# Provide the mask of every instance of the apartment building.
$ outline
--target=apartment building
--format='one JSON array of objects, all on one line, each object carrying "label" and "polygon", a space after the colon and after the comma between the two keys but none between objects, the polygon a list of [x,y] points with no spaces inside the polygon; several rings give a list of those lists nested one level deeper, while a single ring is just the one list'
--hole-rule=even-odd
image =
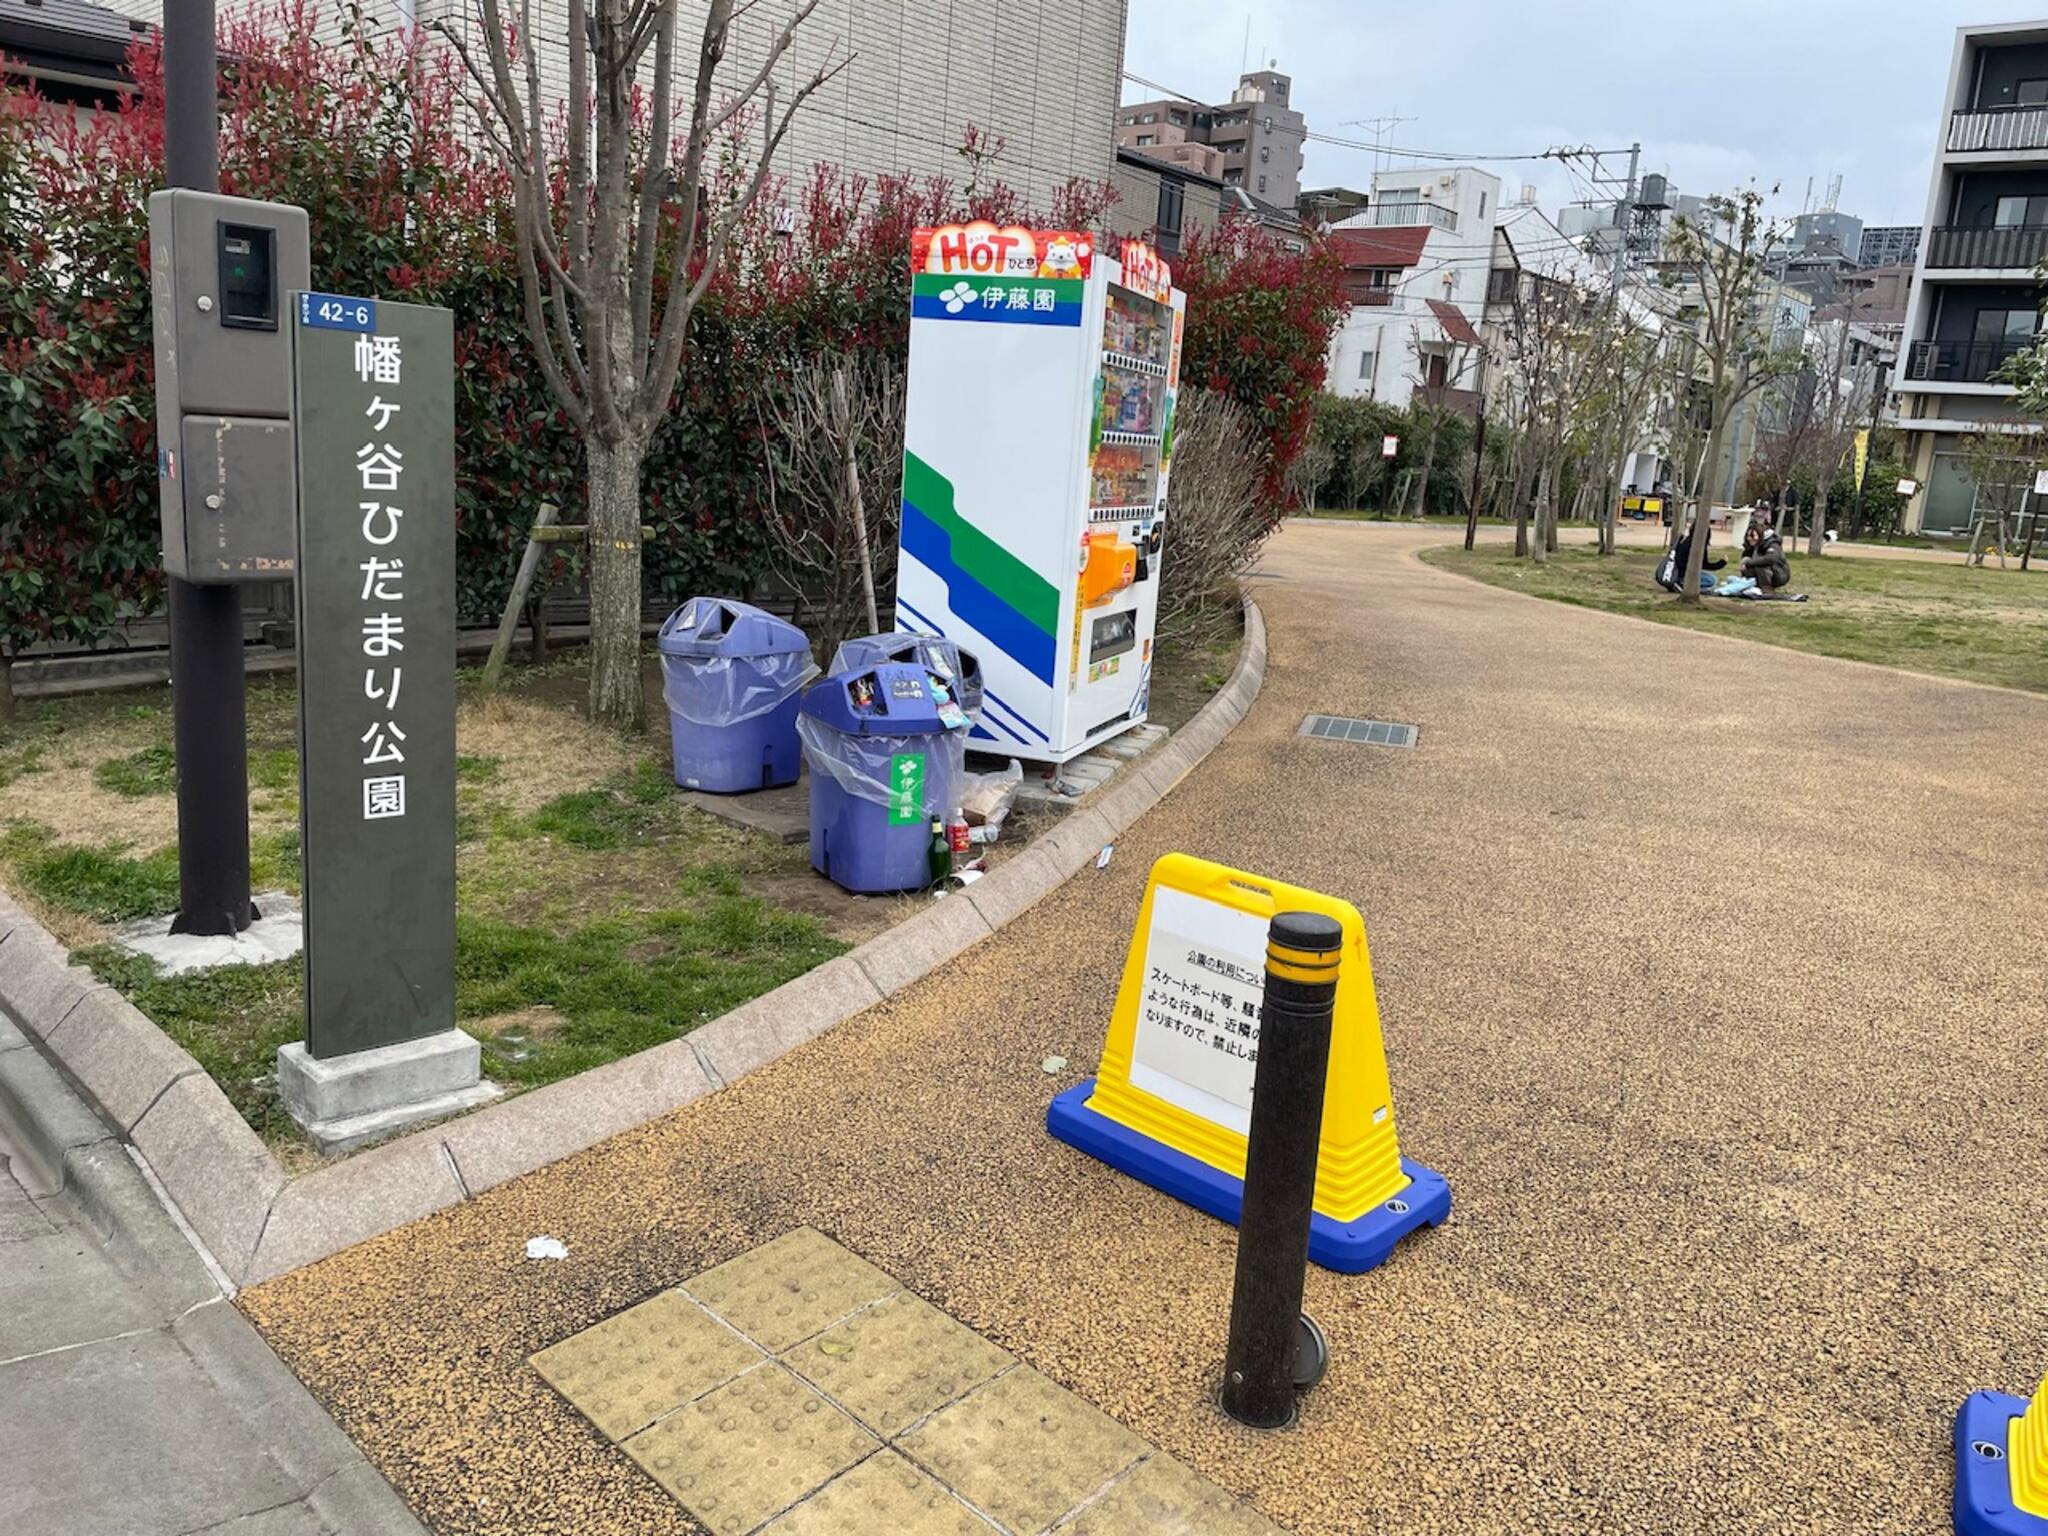
[{"label": "apartment building", "polygon": [[1862,230],[1858,259],[1866,268],[1912,267],[1917,261],[1922,232],[1920,225],[1906,226],[1872,226]]},{"label": "apartment building", "polygon": [[[1041,208],[1071,176],[1108,180],[1114,153],[1101,132],[1119,97],[1128,0],[1011,0],[998,10],[903,0],[821,0],[777,72],[784,101],[827,58],[852,61],[801,111],[778,157],[778,169],[798,177],[819,161],[862,174],[901,173],[962,179],[968,168],[959,153],[969,122],[1005,144],[991,170]],[[479,7],[469,0],[362,0],[370,22],[386,29],[448,21],[458,27],[481,59]],[[719,81],[729,85],[749,78],[792,9],[792,0],[764,0],[736,22]],[[534,0],[543,96],[552,104],[567,97],[566,0]],[[680,0],[676,95],[688,102],[707,5],[704,0]],[[106,0],[123,15],[160,21],[163,0]],[[337,27],[342,0],[323,0],[323,29]]]},{"label": "apartment building", "polygon": [[1212,228],[1221,218],[1226,189],[1220,180],[1134,150],[1117,150],[1113,182],[1119,196],[1107,215],[1110,235],[1145,239],[1170,261],[1179,257],[1185,241],[1200,229]]},{"label": "apartment building", "polygon": [[1291,107],[1291,77],[1271,70],[1243,74],[1229,102],[1211,105],[1173,98],[1124,105],[1115,112],[1114,138],[1117,148],[1173,161],[1204,176],[1214,177],[1265,205],[1292,210],[1299,196],[1306,130],[1305,118]]},{"label": "apartment building", "polygon": [[1973,516],[1977,491],[1964,465],[1968,438],[1989,426],[2035,432],[2038,424],[2019,420],[2012,388],[1998,381],[2003,366],[2038,334],[2042,291],[2035,268],[2048,252],[2048,23],[1965,26],[1957,31],[1937,139],[1924,231],[1906,313],[1904,365],[1895,381],[1910,476],[1918,485],[1907,509],[1907,527],[1936,534],[1966,534]]}]

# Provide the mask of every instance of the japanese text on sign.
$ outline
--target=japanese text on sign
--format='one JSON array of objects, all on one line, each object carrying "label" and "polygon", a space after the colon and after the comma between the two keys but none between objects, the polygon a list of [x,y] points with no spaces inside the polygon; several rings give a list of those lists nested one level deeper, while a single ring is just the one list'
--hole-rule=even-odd
[{"label": "japanese text on sign", "polygon": [[361,519],[359,560],[361,619],[358,635],[363,662],[363,697],[373,707],[362,735],[362,820],[402,819],[406,814],[405,731],[399,716],[405,642],[404,559],[386,558],[379,552],[396,542],[405,512],[399,499],[404,471],[403,450],[381,438],[404,408],[396,396],[403,382],[403,358],[400,337],[361,332],[354,342],[353,362],[357,383],[370,391],[363,411],[366,439],[355,453]]},{"label": "japanese text on sign", "polygon": [[1248,1131],[1263,1001],[1265,926],[1259,917],[1168,888],[1155,891],[1133,1047],[1131,1083],[1165,1100],[1241,1133]]}]

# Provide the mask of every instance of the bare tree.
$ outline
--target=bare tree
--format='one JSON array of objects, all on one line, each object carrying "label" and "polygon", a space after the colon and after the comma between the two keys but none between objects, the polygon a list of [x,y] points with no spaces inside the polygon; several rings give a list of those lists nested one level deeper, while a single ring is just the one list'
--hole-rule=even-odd
[{"label": "bare tree", "polygon": [[2039,434],[2018,423],[1986,423],[1964,440],[1964,465],[1975,487],[1970,547],[1965,564],[1982,567],[1990,540],[1995,538],[2001,565],[2037,472],[2044,460],[2044,442]]},{"label": "bare tree", "polygon": [[768,438],[769,496],[768,526],[780,576],[805,597],[814,610],[805,621],[824,656],[865,625],[867,633],[883,630],[875,593],[891,584],[900,522],[900,482],[906,382],[901,364],[888,356],[822,357],[799,365],[770,392],[763,423]]},{"label": "bare tree", "polygon": [[1167,521],[1157,623],[1160,635],[1170,638],[1194,625],[1201,613],[1224,601],[1235,602],[1234,581],[1250,564],[1274,526],[1260,497],[1263,452],[1248,412],[1227,396],[1199,388],[1184,390],[1177,404],[1170,511]]},{"label": "bare tree", "polygon": [[1762,214],[1766,193],[1752,186],[1732,196],[1709,197],[1698,217],[1677,216],[1663,245],[1667,280],[1682,286],[1695,315],[1693,327],[1699,342],[1696,357],[1706,419],[1706,445],[1688,486],[1692,538],[1680,594],[1682,602],[1698,604],[1712,499],[1706,483],[1722,457],[1730,424],[1740,403],[1784,372],[1790,360],[1774,347],[1778,320],[1769,301],[1775,285],[1766,271],[1764,257],[1780,233]]},{"label": "bare tree", "polygon": [[1817,558],[1825,550],[1825,534],[1836,473],[1868,416],[1877,385],[1874,353],[1857,354],[1853,323],[1844,315],[1824,320],[1808,335],[1809,370],[1813,377],[1809,409],[1816,488],[1811,508],[1807,553]]},{"label": "bare tree", "polygon": [[1313,433],[1289,466],[1285,478],[1285,487],[1289,505],[1313,513],[1317,493],[1337,467],[1337,450],[1321,432]]},{"label": "bare tree", "polygon": [[[669,409],[688,346],[691,316],[723,265],[799,107],[845,65],[836,50],[782,104],[775,74],[819,0],[797,0],[755,69],[719,96],[717,80],[734,28],[761,0],[709,0],[682,139],[674,99],[679,0],[567,0],[568,99],[560,133],[550,127],[556,105],[543,99],[534,9],[528,0],[509,18],[502,0],[477,0],[483,57],[479,62],[458,24],[437,23],[475,83],[481,129],[510,176],[527,333],[539,370],[586,447],[591,619],[591,716],[628,729],[640,725],[641,473],[651,439]],[[738,131],[758,121],[759,139],[751,168]]]},{"label": "bare tree", "polygon": [[[1599,337],[1600,301],[1568,278],[1536,275],[1520,286],[1511,309],[1503,383],[1510,419],[1521,422],[1513,452],[1518,468],[1516,553],[1541,564],[1557,545],[1558,503],[1569,460],[1584,454],[1588,446],[1589,410],[1597,400],[1601,357]],[[1522,496],[1518,477],[1532,477],[1530,494]]]},{"label": "bare tree", "polygon": [[1595,392],[1592,407],[1602,419],[1602,438],[1608,445],[1603,485],[1604,507],[1599,523],[1598,551],[1602,556],[1614,553],[1618,507],[1627,461],[1654,413],[1656,394],[1660,383],[1659,360],[1664,340],[1647,316],[1638,316],[1619,300],[1609,308],[1602,334],[1601,383]]}]

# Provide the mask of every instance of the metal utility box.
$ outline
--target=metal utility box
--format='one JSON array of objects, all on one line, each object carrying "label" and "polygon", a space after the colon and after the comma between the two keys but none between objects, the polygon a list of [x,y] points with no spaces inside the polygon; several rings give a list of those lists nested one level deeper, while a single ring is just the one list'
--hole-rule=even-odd
[{"label": "metal utility box", "polygon": [[311,287],[308,218],[300,208],[178,188],[151,194],[150,223],[164,569],[196,584],[259,581],[289,576],[295,568],[295,489],[290,335],[285,308],[287,293]]}]

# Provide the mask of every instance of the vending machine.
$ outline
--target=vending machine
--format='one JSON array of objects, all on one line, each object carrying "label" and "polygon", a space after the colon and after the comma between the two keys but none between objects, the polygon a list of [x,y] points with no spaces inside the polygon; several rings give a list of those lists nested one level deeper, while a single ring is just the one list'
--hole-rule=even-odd
[{"label": "vending machine", "polygon": [[1143,721],[1148,706],[1185,304],[1166,263],[1144,243],[1126,240],[1113,253],[1082,232],[1033,230],[980,223],[916,231],[896,613],[898,629],[943,635],[979,656],[985,699],[972,739],[983,750],[1038,762],[1061,764]]}]

